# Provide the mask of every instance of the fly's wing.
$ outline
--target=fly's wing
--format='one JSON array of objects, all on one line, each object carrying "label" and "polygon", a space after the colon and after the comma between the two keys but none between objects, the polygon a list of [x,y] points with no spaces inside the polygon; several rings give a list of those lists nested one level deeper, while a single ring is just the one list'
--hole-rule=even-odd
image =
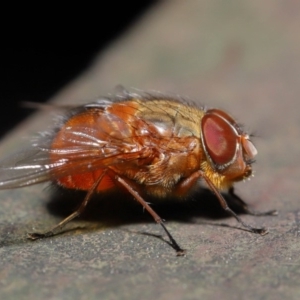
[{"label": "fly's wing", "polygon": [[32,146],[22,151],[15,153],[4,160],[0,162],[0,189],[7,189],[20,187],[30,185],[41,182],[47,181],[51,179],[51,169],[55,168],[51,163],[49,159],[49,154],[45,151],[43,151],[37,147]]},{"label": "fly's wing", "polygon": [[56,179],[69,175],[83,173],[105,168],[121,162],[131,161],[137,159],[143,156],[144,150],[133,138],[134,129],[131,124],[119,117],[104,110],[105,107],[112,104],[110,100],[104,99],[82,107],[86,111],[92,108],[98,108],[103,109],[103,113],[100,118],[99,126],[95,127],[91,127],[85,124],[79,124],[68,129],[63,136],[64,147],[53,147],[52,139],[48,138],[35,142],[27,149],[11,156],[0,163],[0,189],[7,189],[25,186]]}]

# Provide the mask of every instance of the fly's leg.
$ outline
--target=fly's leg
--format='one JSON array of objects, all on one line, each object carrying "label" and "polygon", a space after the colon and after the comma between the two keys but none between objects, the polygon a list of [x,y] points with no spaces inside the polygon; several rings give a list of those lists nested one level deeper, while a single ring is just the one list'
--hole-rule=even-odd
[{"label": "fly's leg", "polygon": [[121,186],[127,190],[148,212],[158,224],[160,224],[166,233],[170,241],[172,247],[175,249],[177,256],[181,256],[185,255],[185,250],[182,249],[175,240],[164,224],[164,221],[150,206],[140,195],[132,186],[129,182],[113,172],[114,171],[110,171],[110,173],[114,174],[114,178],[119,184]]},{"label": "fly's leg", "polygon": [[28,238],[32,240],[34,240],[42,238],[50,237],[61,231],[64,226],[72,220],[82,214],[90,200],[95,192],[101,181],[106,173],[106,169],[97,179],[91,188],[88,192],[80,206],[76,211],[66,218],[59,223],[51,229],[48,231],[44,233],[34,232],[36,233],[28,233]]},{"label": "fly's leg", "polygon": [[[203,178],[204,179],[211,190],[216,196],[218,198],[219,202],[223,209],[234,217],[242,226],[246,228],[250,231],[254,233],[258,233],[262,235],[264,235],[268,233],[267,229],[263,228],[255,228],[248,224],[242,221],[242,219],[232,210],[231,210],[226,201],[219,191],[205,174],[202,170],[198,170],[189,177],[182,181],[179,186],[178,186],[176,191],[179,195],[183,195],[188,192],[188,191],[196,182],[199,178]],[[233,193],[234,196],[240,203],[244,203],[243,207],[247,206],[240,198]],[[274,211],[271,211],[266,214],[274,214]]]},{"label": "fly's leg", "polygon": [[239,196],[235,194],[234,189],[232,186],[228,191],[228,193],[233,200],[239,205],[240,205],[247,214],[257,216],[261,216],[274,215],[272,216],[278,215],[278,214],[277,210],[273,210],[262,212],[252,210]]},{"label": "fly's leg", "polygon": [[234,217],[235,217],[236,220],[251,232],[261,234],[259,235],[264,235],[268,233],[268,230],[265,228],[255,228],[248,224],[242,221],[242,219],[232,210],[231,210],[226,201],[219,191],[218,190],[210,180],[204,173],[202,173],[202,177],[203,177],[210,188],[217,197],[219,201],[219,202],[223,209]]}]

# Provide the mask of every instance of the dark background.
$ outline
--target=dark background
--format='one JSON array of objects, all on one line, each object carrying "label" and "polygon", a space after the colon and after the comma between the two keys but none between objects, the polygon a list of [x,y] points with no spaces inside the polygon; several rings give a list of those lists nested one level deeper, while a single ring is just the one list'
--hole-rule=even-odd
[{"label": "dark background", "polygon": [[105,47],[114,39],[125,32],[142,16],[144,12],[158,1],[152,0],[145,1],[107,2],[99,10],[98,6],[88,6],[70,7],[68,11],[62,11],[60,7],[49,7],[45,6],[6,7],[2,9],[1,39],[0,98],[2,106],[0,113],[0,138],[33,111],[20,106],[21,101],[44,102],[52,96],[62,87],[88,67],[95,54]]}]

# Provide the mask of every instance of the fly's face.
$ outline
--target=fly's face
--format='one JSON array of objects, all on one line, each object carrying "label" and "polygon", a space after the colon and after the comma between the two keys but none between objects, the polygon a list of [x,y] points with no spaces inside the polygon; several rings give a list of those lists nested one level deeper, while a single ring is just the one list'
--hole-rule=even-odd
[{"label": "fly's face", "polygon": [[206,112],[201,121],[202,136],[201,136],[204,152],[213,170],[225,177],[227,181],[238,181],[249,177],[252,173],[252,169],[251,164],[257,152],[256,148],[250,140],[247,134],[243,133],[239,125],[226,113],[218,109],[211,109]]}]

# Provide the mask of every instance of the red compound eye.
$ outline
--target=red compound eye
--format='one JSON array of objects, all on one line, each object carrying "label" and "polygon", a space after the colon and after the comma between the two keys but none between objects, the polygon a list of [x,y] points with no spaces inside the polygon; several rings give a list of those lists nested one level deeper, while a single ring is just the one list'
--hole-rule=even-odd
[{"label": "red compound eye", "polygon": [[225,113],[219,114],[217,110],[209,110],[202,119],[202,131],[204,147],[208,155],[216,166],[217,167],[221,167],[231,162],[234,158],[237,150],[238,144],[238,134],[235,128],[231,123],[232,118]]}]

